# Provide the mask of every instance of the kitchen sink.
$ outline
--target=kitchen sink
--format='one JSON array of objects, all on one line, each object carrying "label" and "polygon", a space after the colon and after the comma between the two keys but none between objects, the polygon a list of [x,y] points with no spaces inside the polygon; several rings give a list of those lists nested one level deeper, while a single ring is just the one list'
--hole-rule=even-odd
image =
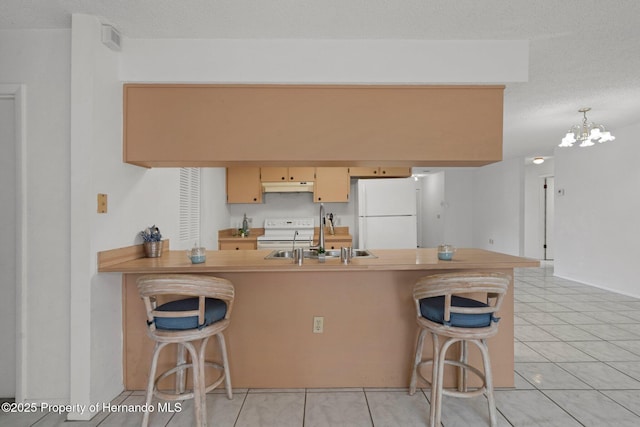
[{"label": "kitchen sink", "polygon": [[[265,257],[265,259],[293,259],[293,251],[289,250],[275,250]],[[369,250],[363,249],[352,249],[352,258],[377,258]],[[340,250],[329,250],[325,252],[325,258],[340,258]],[[317,251],[313,250],[304,250],[304,258],[311,259],[317,259],[318,257]]]}]

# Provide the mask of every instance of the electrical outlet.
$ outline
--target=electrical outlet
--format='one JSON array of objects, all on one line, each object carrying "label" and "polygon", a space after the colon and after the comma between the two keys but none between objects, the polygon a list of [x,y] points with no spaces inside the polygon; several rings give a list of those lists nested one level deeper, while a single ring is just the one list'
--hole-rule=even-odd
[{"label": "electrical outlet", "polygon": [[313,319],[313,333],[323,333],[323,329],[324,317],[316,316]]},{"label": "electrical outlet", "polygon": [[489,240],[489,244],[494,244],[494,240],[490,238]]}]

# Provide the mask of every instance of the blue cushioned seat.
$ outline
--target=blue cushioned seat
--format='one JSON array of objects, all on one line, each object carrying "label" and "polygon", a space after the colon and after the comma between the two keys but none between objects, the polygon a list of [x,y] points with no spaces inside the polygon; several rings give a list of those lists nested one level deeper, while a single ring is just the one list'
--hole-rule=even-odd
[{"label": "blue cushioned seat", "polygon": [[[444,312],[445,296],[436,296],[438,297],[425,298],[420,300],[420,311],[422,316],[431,321],[449,326],[468,328],[473,328],[488,327],[492,321],[499,320],[490,313],[469,314],[465,313],[450,313],[450,322],[444,322]],[[487,304],[475,300],[453,295],[451,301],[451,305],[459,307],[487,307]]]},{"label": "blue cushioned seat", "polygon": [[[155,323],[157,329],[168,330],[184,330],[200,328],[204,327],[221,320],[225,317],[227,309],[226,303],[222,300],[211,298],[206,298],[205,303],[205,321],[203,325],[198,325],[198,316],[174,317],[154,317]],[[169,302],[160,306],[155,310],[162,311],[183,311],[198,310],[199,298],[193,297]]]}]

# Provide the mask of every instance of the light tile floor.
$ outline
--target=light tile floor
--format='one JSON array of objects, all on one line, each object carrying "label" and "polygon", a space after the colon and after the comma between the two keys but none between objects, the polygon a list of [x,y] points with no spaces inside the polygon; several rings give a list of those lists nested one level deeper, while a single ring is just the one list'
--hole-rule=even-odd
[{"label": "light tile floor", "polygon": [[[496,390],[500,426],[640,426],[640,300],[578,283],[553,277],[553,267],[547,266],[534,269],[517,269],[515,281],[515,366],[516,388]],[[211,426],[259,427],[374,426],[407,427],[428,425],[429,391],[422,391],[410,397],[405,389],[355,389],[328,390],[305,389],[287,390],[236,390],[233,400],[229,401],[223,393],[208,394],[208,414]],[[0,412],[0,427],[27,426],[136,426],[140,424],[141,414],[101,413],[89,422],[64,422],[65,416],[52,413],[8,414]],[[442,422],[445,427],[489,425],[485,398],[459,399],[444,397]],[[193,403],[186,401],[180,413],[153,413],[152,426],[193,426]],[[144,400],[143,392],[125,392],[114,400],[114,404],[141,404]]]}]

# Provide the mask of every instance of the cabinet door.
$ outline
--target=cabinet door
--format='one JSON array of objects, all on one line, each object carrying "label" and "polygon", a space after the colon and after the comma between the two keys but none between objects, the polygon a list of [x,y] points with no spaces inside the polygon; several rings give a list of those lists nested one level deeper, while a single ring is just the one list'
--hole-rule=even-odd
[{"label": "cabinet door", "polygon": [[339,249],[342,247],[351,247],[352,245],[352,240],[350,239],[326,239],[326,242],[325,242],[327,249]]},{"label": "cabinet door", "polygon": [[311,167],[288,167],[288,176],[290,181],[313,182],[315,179],[315,169],[317,168]]},{"label": "cabinet door", "polygon": [[350,180],[348,167],[318,167],[316,170],[316,179],[314,189],[314,202],[348,202],[350,189]]},{"label": "cabinet door", "polygon": [[375,177],[379,176],[379,168],[377,167],[351,167],[349,168],[350,172],[350,176],[355,177]]},{"label": "cabinet door", "polygon": [[272,182],[287,181],[289,177],[288,176],[288,167],[263,167],[259,170],[261,175],[260,178],[262,182]]},{"label": "cabinet door", "polygon": [[315,171],[315,167],[263,167],[261,170],[261,181],[264,182],[297,181],[306,181],[310,182],[314,181]]},{"label": "cabinet door", "polygon": [[381,167],[379,174],[382,177],[411,177],[411,167]]},{"label": "cabinet door", "polygon": [[219,250],[256,250],[256,243],[252,241],[247,242],[219,242]]},{"label": "cabinet door", "polygon": [[226,179],[227,195],[227,203],[262,203],[262,192],[260,178],[260,168],[256,167],[232,167],[227,169]]}]

